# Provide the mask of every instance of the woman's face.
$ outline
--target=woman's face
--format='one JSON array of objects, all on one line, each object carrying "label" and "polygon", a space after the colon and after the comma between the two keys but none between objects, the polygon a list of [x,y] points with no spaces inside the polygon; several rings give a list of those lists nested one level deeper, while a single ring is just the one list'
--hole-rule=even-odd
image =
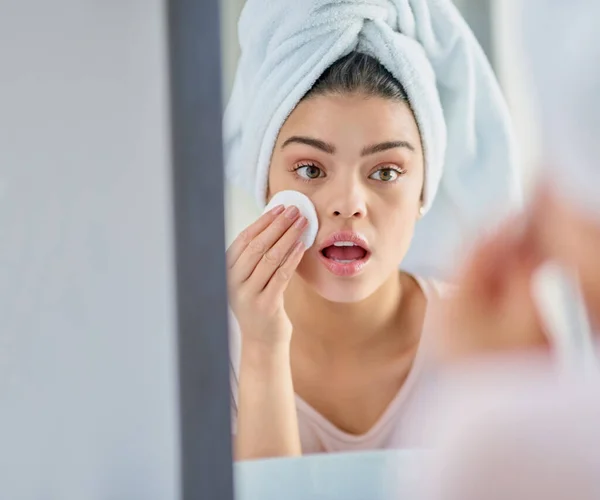
[{"label": "woman's face", "polygon": [[408,249],[419,213],[424,176],[423,152],[417,125],[409,106],[405,103],[359,94],[310,96],[298,105],[281,128],[272,157],[269,176],[269,197],[282,190],[297,190],[308,196],[316,207],[319,220],[319,231],[314,245],[306,253],[297,271],[299,275],[325,299],[336,302],[355,302],[370,296],[395,272]]}]

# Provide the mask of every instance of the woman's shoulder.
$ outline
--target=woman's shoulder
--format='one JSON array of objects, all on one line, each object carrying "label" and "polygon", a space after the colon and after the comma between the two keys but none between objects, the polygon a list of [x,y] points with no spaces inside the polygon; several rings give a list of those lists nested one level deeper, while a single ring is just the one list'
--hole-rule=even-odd
[{"label": "woman's shoulder", "polygon": [[433,278],[426,278],[417,276],[413,276],[421,288],[427,300],[438,299],[446,299],[453,295],[457,289],[456,285],[449,282]]}]

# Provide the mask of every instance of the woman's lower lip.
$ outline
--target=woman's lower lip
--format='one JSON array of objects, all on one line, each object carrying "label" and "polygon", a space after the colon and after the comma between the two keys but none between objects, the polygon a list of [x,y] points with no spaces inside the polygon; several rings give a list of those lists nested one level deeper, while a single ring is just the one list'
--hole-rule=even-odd
[{"label": "woman's lower lip", "polygon": [[342,262],[327,258],[322,252],[319,252],[319,256],[321,261],[328,270],[333,274],[337,276],[351,277],[360,273],[367,263],[370,257],[369,253],[361,259],[354,260],[349,262]]}]

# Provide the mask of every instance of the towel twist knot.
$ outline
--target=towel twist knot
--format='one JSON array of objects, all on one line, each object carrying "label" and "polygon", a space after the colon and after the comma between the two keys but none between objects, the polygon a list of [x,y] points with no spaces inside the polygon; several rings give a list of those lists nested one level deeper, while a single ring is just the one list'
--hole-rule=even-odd
[{"label": "towel twist knot", "polygon": [[321,17],[335,20],[335,23],[327,23],[332,27],[339,29],[343,29],[350,23],[358,23],[362,25],[365,21],[381,21],[387,23],[392,28],[396,27],[397,13],[393,5],[389,0],[362,0],[358,1],[348,0],[312,0],[310,9],[307,9],[308,17],[315,19]]}]

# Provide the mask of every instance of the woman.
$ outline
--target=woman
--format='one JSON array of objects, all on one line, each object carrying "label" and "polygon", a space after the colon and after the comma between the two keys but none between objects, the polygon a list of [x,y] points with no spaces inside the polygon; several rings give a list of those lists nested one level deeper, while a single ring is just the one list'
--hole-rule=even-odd
[{"label": "woman", "polygon": [[[241,338],[241,352],[234,354],[235,440],[237,459],[296,455],[307,453],[403,447],[416,444],[403,431],[403,417],[421,373],[429,333],[427,311],[441,292],[435,281],[398,269],[410,249],[427,268],[434,255],[449,252],[448,238],[461,241],[457,220],[471,230],[478,227],[473,213],[486,207],[480,198],[487,196],[490,203],[512,201],[514,174],[505,108],[481,51],[449,2],[418,2],[412,13],[422,34],[433,26],[445,28],[417,44],[418,32],[410,36],[400,29],[409,3],[402,1],[277,3],[282,19],[256,1],[247,3],[240,25],[242,56],[226,118],[226,152],[230,150],[228,164],[238,168],[248,157],[250,182],[256,182],[259,203],[263,204],[279,191],[292,189],[306,194],[316,207],[320,226],[315,245],[307,250],[299,242],[307,221],[293,208],[276,207],[245,229],[228,250],[227,259],[234,339]],[[432,207],[438,186],[441,192],[423,233],[413,241],[417,220]],[[448,70],[448,58],[478,78],[462,80]],[[440,57],[439,47],[452,47],[451,43],[464,49]],[[294,65],[281,71],[284,49]],[[350,50],[339,51],[339,37],[346,39]],[[322,50],[311,65],[304,57]],[[319,35],[306,35],[317,25]],[[298,76],[300,66],[309,77]],[[356,18],[346,14],[356,7]],[[431,59],[423,59],[423,47]]]}]

